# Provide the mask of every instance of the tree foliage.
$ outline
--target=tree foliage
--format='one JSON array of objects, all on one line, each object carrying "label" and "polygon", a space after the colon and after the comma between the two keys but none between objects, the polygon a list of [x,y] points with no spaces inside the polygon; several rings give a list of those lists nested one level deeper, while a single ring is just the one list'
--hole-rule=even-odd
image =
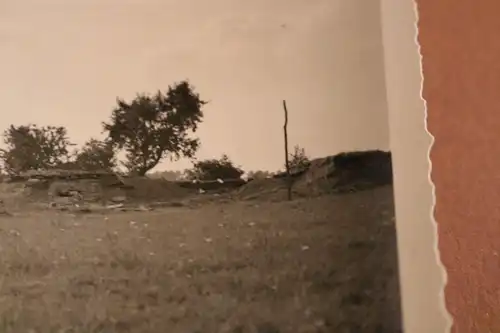
[{"label": "tree foliage", "polygon": [[102,141],[92,138],[91,139],[84,144],[84,145],[76,154],[74,163],[82,170],[92,171],[99,170],[113,170],[116,166],[116,160],[113,145],[109,142]]},{"label": "tree foliage", "polygon": [[289,164],[290,170],[300,170],[304,168],[309,166],[310,162],[309,158],[306,154],[305,149],[297,145],[294,148],[294,149],[293,153],[289,154]]},{"label": "tree foliage", "polygon": [[168,157],[172,160],[176,160],[182,157],[193,158],[200,145],[199,139],[192,137],[203,117],[202,107],[206,104],[187,81],[182,81],[170,86],[164,94],[160,90],[154,95],[138,94],[134,100],[127,102],[122,99],[117,98],[117,107],[113,110],[109,123],[103,123],[103,128],[114,148],[124,151],[126,160],[124,165],[130,173],[142,175],[153,168],[163,159]]},{"label": "tree foliage", "polygon": [[239,179],[243,175],[244,171],[234,165],[234,163],[230,160],[228,156],[224,154],[220,159],[208,159],[200,161],[193,162],[193,168],[189,170],[186,170],[186,178],[192,180],[196,179],[204,181],[222,179]]},{"label": "tree foliage", "polygon": [[12,125],[3,132],[3,142],[7,148],[1,150],[1,158],[5,172],[11,174],[29,170],[40,170],[54,168],[63,163],[67,162],[69,158],[69,147],[73,145],[69,140],[67,135],[67,131],[65,127],[48,126],[40,127],[35,124],[16,126]]}]

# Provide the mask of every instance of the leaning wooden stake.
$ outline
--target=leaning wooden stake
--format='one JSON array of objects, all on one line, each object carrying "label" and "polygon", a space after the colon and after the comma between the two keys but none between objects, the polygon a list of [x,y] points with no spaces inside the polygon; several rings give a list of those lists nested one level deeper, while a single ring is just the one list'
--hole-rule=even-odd
[{"label": "leaning wooden stake", "polygon": [[286,102],[287,101],[283,100],[283,104],[284,112],[285,119],[283,128],[284,132],[284,136],[285,158],[286,174],[287,192],[287,197],[289,201],[292,200],[292,186],[290,174],[289,160],[288,145],[287,127],[288,125],[288,113],[287,109]]}]

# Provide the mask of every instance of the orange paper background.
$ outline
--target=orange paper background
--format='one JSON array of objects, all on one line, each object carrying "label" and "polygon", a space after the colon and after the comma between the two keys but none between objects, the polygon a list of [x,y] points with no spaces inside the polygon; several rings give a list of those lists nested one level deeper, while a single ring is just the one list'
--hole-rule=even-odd
[{"label": "orange paper background", "polygon": [[453,332],[473,333],[500,332],[500,261],[498,256],[500,237],[500,21],[500,2],[492,0],[475,1],[465,0],[418,0],[419,20],[418,24],[424,77],[423,96],[427,102],[429,130],[436,140],[431,152],[432,179],[436,187],[436,201],[435,216],[438,224],[441,259],[448,272],[448,281],[445,291],[447,308],[454,318]]}]

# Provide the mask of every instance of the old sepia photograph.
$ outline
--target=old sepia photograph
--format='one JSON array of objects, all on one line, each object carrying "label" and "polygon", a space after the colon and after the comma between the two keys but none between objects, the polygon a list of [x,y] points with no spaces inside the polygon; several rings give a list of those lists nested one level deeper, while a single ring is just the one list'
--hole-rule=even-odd
[{"label": "old sepia photograph", "polygon": [[0,3],[0,96],[3,106],[0,147],[0,332],[31,333],[147,333],[403,333],[392,166],[380,7],[380,1],[344,0],[207,1],[151,0],[6,1]]}]

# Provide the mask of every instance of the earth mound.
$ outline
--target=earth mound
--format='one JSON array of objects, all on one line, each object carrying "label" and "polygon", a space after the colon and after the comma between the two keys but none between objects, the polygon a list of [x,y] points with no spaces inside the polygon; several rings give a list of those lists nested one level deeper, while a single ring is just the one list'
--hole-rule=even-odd
[{"label": "earth mound", "polygon": [[325,192],[345,193],[358,191],[392,184],[392,164],[390,152],[386,152],[377,150],[365,151],[341,153],[337,155],[312,160],[306,171],[299,177],[294,180],[294,188],[299,191],[314,192]]},{"label": "earth mound", "polygon": [[[349,193],[392,184],[392,170],[391,153],[378,150],[370,150],[366,151],[346,152],[331,156],[314,159],[301,170],[295,170],[291,174],[292,190],[293,196],[312,196],[330,193]],[[238,189],[237,196],[241,199],[250,199],[260,197],[267,199],[271,196],[277,198],[286,198],[287,186],[287,180],[286,173],[281,173],[269,179],[252,180]]]},{"label": "earth mound", "polygon": [[[0,184],[0,201],[14,203],[18,206],[25,203],[48,204],[60,207],[67,206],[117,206],[179,201],[224,198],[231,200],[249,200],[256,199],[272,201],[286,200],[288,178],[285,172],[270,178],[246,181],[241,179],[233,180],[220,180],[209,182],[176,182],[146,177],[127,177],[111,172],[102,171],[92,172],[77,170],[48,170],[46,171],[30,171],[13,177]],[[301,170],[294,170],[290,177],[293,197],[306,197],[332,193],[349,193],[392,184],[392,165],[390,152],[372,150],[370,151],[350,152],[314,159]]]},{"label": "earth mound", "polygon": [[179,200],[194,192],[193,190],[183,188],[172,182],[144,177],[124,177],[112,172],[100,171],[92,172],[77,170],[45,170],[43,171],[32,171],[13,176],[1,184],[0,191],[0,199],[16,206],[23,204],[48,204],[59,207],[77,206],[102,206],[145,203],[153,201],[163,201]]}]

